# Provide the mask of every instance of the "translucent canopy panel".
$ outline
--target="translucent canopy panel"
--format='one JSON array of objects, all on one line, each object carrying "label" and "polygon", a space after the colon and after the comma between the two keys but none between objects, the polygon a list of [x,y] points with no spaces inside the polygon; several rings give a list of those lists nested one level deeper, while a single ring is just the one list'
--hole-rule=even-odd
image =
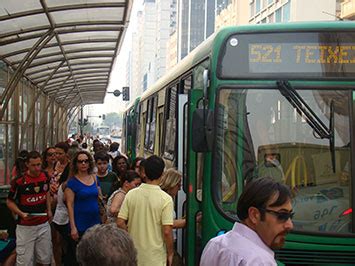
[{"label": "translucent canopy panel", "polygon": [[[133,0],[1,0],[0,11],[0,59],[7,63],[15,72],[25,77],[31,82],[53,97],[60,104],[69,108],[74,106],[103,102],[114,60],[117,54],[127,28]],[[12,88],[7,88],[10,92]]]}]

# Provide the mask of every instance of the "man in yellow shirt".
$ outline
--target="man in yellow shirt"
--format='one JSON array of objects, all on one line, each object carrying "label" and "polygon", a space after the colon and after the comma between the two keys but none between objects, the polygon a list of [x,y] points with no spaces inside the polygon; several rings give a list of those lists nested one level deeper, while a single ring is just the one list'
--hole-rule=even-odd
[{"label": "man in yellow shirt", "polygon": [[173,204],[172,197],[159,188],[160,179],[165,167],[164,161],[159,157],[154,155],[141,162],[146,179],[146,183],[137,188],[130,190],[126,196],[118,216],[117,223],[118,227],[128,231],[132,238],[138,253],[138,266],[155,266],[172,265],[173,252],[173,236],[172,232],[173,220]]}]

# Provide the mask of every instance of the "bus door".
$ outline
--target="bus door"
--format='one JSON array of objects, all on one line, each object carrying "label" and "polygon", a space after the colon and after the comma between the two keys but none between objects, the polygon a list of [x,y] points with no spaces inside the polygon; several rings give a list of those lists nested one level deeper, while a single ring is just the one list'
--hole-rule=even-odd
[{"label": "bus door", "polygon": [[[182,187],[183,189],[179,190],[177,197],[176,207],[177,219],[185,216],[186,212],[185,207],[186,209],[186,193],[185,186],[187,174],[186,170],[187,138],[186,134],[187,132],[187,123],[188,119],[187,108],[188,94],[178,94],[178,111],[177,144],[178,142],[177,151],[177,167],[179,171],[183,174]],[[183,240],[185,232],[185,230],[177,230],[177,251],[182,257],[184,252],[183,247],[185,244]]]},{"label": "bus door", "polygon": [[188,92],[188,102],[186,115],[188,121],[185,140],[187,140],[186,147],[187,150],[185,164],[186,173],[184,185],[184,189],[186,192],[186,233],[184,246],[186,249],[184,254],[185,260],[185,265],[198,265],[198,261],[202,251],[201,240],[201,227],[197,221],[197,217],[201,210],[201,199],[202,197],[201,180],[203,164],[203,153],[197,153],[192,150],[192,120],[193,114],[196,109],[199,102],[203,95],[203,91],[195,89]]}]

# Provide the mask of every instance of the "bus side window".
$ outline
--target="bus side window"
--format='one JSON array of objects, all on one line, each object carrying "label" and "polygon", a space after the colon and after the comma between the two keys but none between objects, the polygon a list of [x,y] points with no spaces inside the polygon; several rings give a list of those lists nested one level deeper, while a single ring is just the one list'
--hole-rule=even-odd
[{"label": "bus side window", "polygon": [[155,139],[156,125],[157,117],[157,103],[158,99],[156,95],[152,100],[152,108],[150,120],[149,140],[149,149],[152,153],[154,151]]},{"label": "bus side window", "polygon": [[[185,181],[187,177],[187,168],[188,148],[188,120],[188,107],[187,103],[184,107],[184,113],[182,114],[178,114],[184,116],[183,120],[185,124],[184,125],[184,131],[183,150],[183,176]],[[184,94],[188,94],[192,87],[192,83],[193,77],[191,72],[189,75],[185,77],[181,80],[179,88],[179,92]],[[184,188],[186,193],[186,188]]]},{"label": "bus side window", "polygon": [[141,116],[142,104],[139,104],[138,108],[137,117],[137,122],[136,120],[137,125],[136,138],[135,137],[136,144],[135,142],[136,150],[136,154],[138,154],[139,149],[140,145],[141,135],[141,127],[142,125],[141,120]]},{"label": "bus side window", "polygon": [[145,135],[144,148],[152,152],[154,151],[154,143],[155,133],[156,113],[157,99],[158,98],[154,97],[148,100],[147,109],[146,126]]},{"label": "bus side window", "polygon": [[166,95],[167,99],[166,104],[165,135],[166,136],[164,146],[163,153],[163,157],[169,160],[174,161],[176,156],[175,157],[176,128],[176,117],[177,95],[177,87],[175,84],[175,86],[168,88],[167,94]]},{"label": "bus side window", "polygon": [[149,131],[150,113],[151,113],[150,102],[152,101],[148,100],[146,105],[145,116],[145,132],[144,145],[144,149],[148,149],[149,145]]},{"label": "bus side window", "polygon": [[187,94],[188,92],[192,87],[192,75],[191,75],[187,77],[181,81],[181,86],[180,93]]}]

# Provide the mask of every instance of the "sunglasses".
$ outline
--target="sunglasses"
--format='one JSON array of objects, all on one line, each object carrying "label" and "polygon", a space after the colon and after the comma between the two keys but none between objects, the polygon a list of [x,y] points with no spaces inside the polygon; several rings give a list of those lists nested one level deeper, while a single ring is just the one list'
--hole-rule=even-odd
[{"label": "sunglasses", "polygon": [[56,154],[57,153],[47,153],[47,156],[52,156]]},{"label": "sunglasses", "polygon": [[84,159],[86,160],[77,160],[77,163],[81,164],[85,163],[85,164],[89,163],[89,159]]},{"label": "sunglasses", "polygon": [[267,212],[275,216],[280,222],[285,222],[289,220],[287,219],[292,219],[294,217],[295,213],[293,212],[283,212],[285,211],[280,212],[268,209],[261,208],[257,208],[260,210],[264,212]]}]

